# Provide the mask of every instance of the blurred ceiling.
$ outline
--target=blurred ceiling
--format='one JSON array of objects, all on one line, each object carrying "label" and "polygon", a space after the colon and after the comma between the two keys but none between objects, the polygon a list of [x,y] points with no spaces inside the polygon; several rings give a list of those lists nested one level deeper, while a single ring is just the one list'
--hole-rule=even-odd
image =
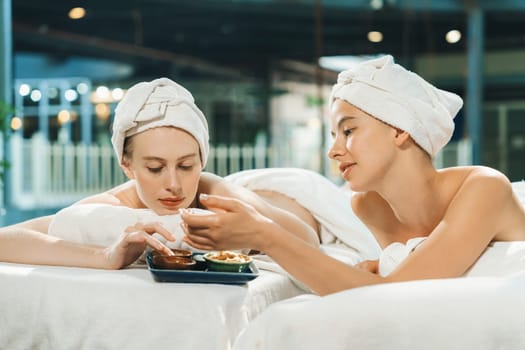
[{"label": "blurred ceiling", "polygon": [[[146,75],[154,71],[169,70],[185,74],[201,73],[233,78],[241,76],[263,78],[268,76],[269,68],[281,60],[312,64],[321,56],[390,53],[399,59],[407,61],[420,54],[466,52],[468,9],[478,7],[484,11],[485,31],[485,51],[525,48],[525,0],[456,1],[452,0],[192,0],[56,0],[49,1],[13,0],[12,4],[13,17],[14,52],[44,52],[57,59],[82,56],[116,60],[132,65],[138,74]],[[86,7],[87,15],[82,20],[68,19],[68,11],[75,6]],[[458,43],[450,44],[445,41],[445,33],[452,29],[459,29],[464,35]],[[381,43],[368,42],[367,33],[372,30],[381,31],[385,37]]]}]

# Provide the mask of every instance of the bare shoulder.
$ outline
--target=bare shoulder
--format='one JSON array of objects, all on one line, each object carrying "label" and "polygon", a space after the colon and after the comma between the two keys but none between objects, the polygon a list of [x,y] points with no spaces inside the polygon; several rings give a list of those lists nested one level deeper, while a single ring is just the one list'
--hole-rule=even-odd
[{"label": "bare shoulder", "polygon": [[[479,233],[485,232],[485,238],[489,240],[515,240],[517,236],[523,237],[523,232],[518,235],[517,231],[522,231],[525,219],[523,209],[513,193],[512,186],[508,178],[497,170],[482,166],[473,166],[453,170],[443,175],[449,178],[444,180],[455,185],[449,186],[450,196],[445,205],[444,218],[451,226],[453,222],[458,231],[465,230],[472,230]],[[476,227],[480,224],[484,227]]]},{"label": "bare shoulder", "polygon": [[85,204],[102,204],[121,205],[121,202],[115,195],[108,192],[97,194],[82,199],[73,204],[74,205]]},{"label": "bare shoulder", "polygon": [[226,182],[223,177],[220,176],[209,172],[202,172],[200,178],[200,184],[207,185],[211,185],[219,183],[224,183]]},{"label": "bare shoulder", "polygon": [[212,173],[207,172],[203,172],[200,177],[199,188],[198,192],[203,193],[221,195],[229,195],[231,185],[226,182],[222,177]]},{"label": "bare shoulder", "polygon": [[101,204],[120,205],[127,206],[132,208],[137,207],[138,196],[136,192],[136,187],[134,181],[128,181],[111,189],[105,192],[96,194],[89,196],[78,201],[73,205],[82,204]]},{"label": "bare shoulder", "polygon": [[489,167],[481,166],[473,166],[471,167],[459,168],[458,171],[465,173],[458,189],[458,193],[461,192],[477,197],[489,198],[492,200],[508,198],[512,197],[512,187],[510,181],[504,174],[497,170]]}]

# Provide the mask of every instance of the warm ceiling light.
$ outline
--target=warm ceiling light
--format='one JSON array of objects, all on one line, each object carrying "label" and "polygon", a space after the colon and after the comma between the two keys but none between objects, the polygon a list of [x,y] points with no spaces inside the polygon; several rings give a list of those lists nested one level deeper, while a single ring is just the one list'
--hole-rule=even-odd
[{"label": "warm ceiling light", "polygon": [[111,113],[111,111],[108,105],[104,103],[100,103],[95,106],[95,113],[98,118],[103,121],[108,119]]},{"label": "warm ceiling light", "polygon": [[111,93],[112,98],[117,101],[121,100],[123,98],[124,92],[121,88],[116,88],[112,90]]},{"label": "warm ceiling light", "polygon": [[95,93],[96,96],[98,100],[105,100],[110,98],[110,92],[107,86],[100,86],[96,88]]},{"label": "warm ceiling light", "polygon": [[37,89],[33,89],[30,94],[30,98],[33,102],[37,102],[41,100],[42,96],[42,93]]},{"label": "warm ceiling light", "polygon": [[71,115],[69,111],[67,110],[62,110],[58,113],[57,117],[59,124],[63,125],[71,120]]},{"label": "warm ceiling light", "polygon": [[27,84],[21,84],[19,88],[19,93],[21,96],[25,96],[29,95],[31,91],[31,87]]},{"label": "warm ceiling light", "polygon": [[449,30],[451,31],[447,32],[445,38],[447,42],[452,44],[455,43],[459,42],[461,39],[461,32],[458,30]]},{"label": "warm ceiling light", "polygon": [[68,16],[72,19],[79,19],[83,18],[86,14],[86,10],[84,8],[80,7],[75,7],[70,10]]},{"label": "warm ceiling light", "polygon": [[64,96],[67,101],[71,102],[77,99],[78,95],[77,91],[73,89],[69,89],[65,91]]},{"label": "warm ceiling light", "polygon": [[370,31],[367,35],[367,37],[370,42],[377,43],[382,41],[383,39],[383,35],[381,32],[377,31]]},{"label": "warm ceiling light", "polygon": [[86,94],[89,90],[89,88],[87,84],[85,83],[79,83],[76,88],[79,94]]},{"label": "warm ceiling light", "polygon": [[16,116],[11,119],[11,124],[10,122],[11,129],[15,130],[19,130],[22,126],[22,121],[20,117],[16,117]]},{"label": "warm ceiling light", "polygon": [[383,8],[383,0],[370,0],[370,7],[374,10],[379,10]]}]

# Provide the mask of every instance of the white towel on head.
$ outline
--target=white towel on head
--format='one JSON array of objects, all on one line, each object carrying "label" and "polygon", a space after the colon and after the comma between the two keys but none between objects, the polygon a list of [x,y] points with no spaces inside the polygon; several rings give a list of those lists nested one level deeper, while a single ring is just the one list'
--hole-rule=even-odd
[{"label": "white towel on head", "polygon": [[122,162],[123,148],[125,138],[155,127],[172,126],[184,130],[193,136],[199,144],[201,160],[204,168],[209,152],[209,143],[208,124],[203,114],[196,105],[193,97],[187,89],[167,78],[161,78],[148,82],[140,82],[129,89],[115,111],[115,117],[113,123],[112,143],[119,162]]},{"label": "white towel on head", "polygon": [[456,94],[436,88],[418,75],[394,63],[392,56],[388,55],[380,58],[367,61],[340,73],[338,79],[332,90],[331,103],[337,98],[344,100],[385,123],[409,133],[413,140],[429,154],[433,157],[447,144],[451,137],[454,129],[453,119],[464,103],[462,99]]}]

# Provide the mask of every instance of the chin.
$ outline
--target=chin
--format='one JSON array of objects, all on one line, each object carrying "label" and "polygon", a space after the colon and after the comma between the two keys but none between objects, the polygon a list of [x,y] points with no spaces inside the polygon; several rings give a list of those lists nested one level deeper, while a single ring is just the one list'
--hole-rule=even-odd
[{"label": "chin", "polygon": [[178,214],[180,209],[186,208],[186,206],[179,206],[181,207],[173,208],[169,208],[171,209],[166,208],[162,208],[160,212],[157,214],[162,215],[171,215]]},{"label": "chin", "polygon": [[170,209],[160,206],[150,206],[150,209],[156,214],[160,216],[166,215],[170,215],[177,214],[179,209],[180,208]]},{"label": "chin", "polygon": [[365,192],[366,190],[361,184],[361,186],[355,181],[350,181],[346,179],[345,179],[347,186],[352,192]]}]

